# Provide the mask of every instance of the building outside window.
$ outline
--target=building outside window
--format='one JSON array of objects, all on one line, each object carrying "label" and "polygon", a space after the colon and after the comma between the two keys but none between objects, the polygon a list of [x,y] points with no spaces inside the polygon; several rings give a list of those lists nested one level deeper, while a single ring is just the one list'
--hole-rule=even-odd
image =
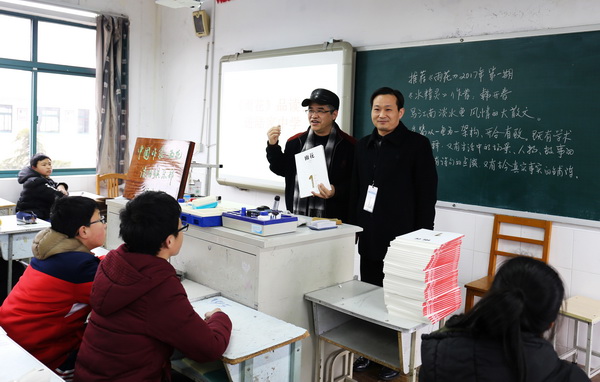
[{"label": "building outside window", "polygon": [[0,105],[0,132],[6,132],[10,133],[12,130],[12,106],[10,105]]},{"label": "building outside window", "polygon": [[28,159],[33,153],[44,152],[52,158],[56,173],[73,173],[77,171],[96,170],[97,132],[95,100],[96,32],[94,25],[82,24],[9,11],[0,10],[0,35],[12,38],[0,38],[0,176],[11,176],[28,163]]}]

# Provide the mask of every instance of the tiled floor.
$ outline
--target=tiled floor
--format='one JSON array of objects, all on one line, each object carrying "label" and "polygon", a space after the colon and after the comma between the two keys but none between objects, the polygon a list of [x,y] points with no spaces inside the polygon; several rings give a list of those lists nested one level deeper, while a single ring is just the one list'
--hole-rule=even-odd
[{"label": "tiled floor", "polygon": [[[359,382],[375,382],[382,381],[378,378],[379,368],[377,367],[372,367],[367,370],[363,372],[357,372],[353,373],[353,379]],[[392,380],[394,382],[408,382],[411,380],[406,376],[402,375]]]},{"label": "tiled floor", "polygon": [[[375,366],[370,368],[366,371],[358,373],[354,372],[353,379],[358,382],[383,382],[378,378],[379,368]],[[173,382],[191,382],[193,381],[173,371]],[[392,382],[409,382],[411,378],[402,375],[392,380]],[[600,382],[600,373],[591,379],[592,382]]]},{"label": "tiled floor", "polygon": [[[355,372],[352,378],[358,382],[379,382],[383,381],[378,378],[379,367],[371,367],[366,371],[358,373]],[[394,382],[408,382],[410,381],[409,377],[402,375],[392,380]],[[592,382],[600,382],[600,373],[591,379]]]}]

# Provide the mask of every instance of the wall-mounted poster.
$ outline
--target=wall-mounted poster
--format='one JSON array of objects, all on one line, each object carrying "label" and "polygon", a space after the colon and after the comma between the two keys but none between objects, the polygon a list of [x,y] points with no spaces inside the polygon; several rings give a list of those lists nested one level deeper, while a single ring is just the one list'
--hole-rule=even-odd
[{"label": "wall-mounted poster", "polygon": [[146,138],[137,138],[130,165],[124,193],[125,198],[130,199],[147,190],[163,191],[176,198],[182,198],[185,188],[195,143],[190,141],[183,141]]}]

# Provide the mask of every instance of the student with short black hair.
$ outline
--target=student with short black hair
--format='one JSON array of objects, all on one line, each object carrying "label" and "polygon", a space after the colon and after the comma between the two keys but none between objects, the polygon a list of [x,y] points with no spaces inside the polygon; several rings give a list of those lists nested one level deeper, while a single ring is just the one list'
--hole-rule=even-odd
[{"label": "student with short black hair", "polygon": [[37,153],[30,159],[30,165],[21,169],[18,175],[18,182],[24,186],[16,206],[16,211],[32,212],[39,218],[45,220],[49,220],[51,207],[56,199],[68,195],[68,185],[65,183],[57,183],[50,178],[52,171],[52,161],[48,156],[42,153]]},{"label": "student with short black hair", "polygon": [[108,253],[98,269],[91,298],[92,311],[77,360],[75,375],[75,380],[84,382],[105,381],[171,381],[170,358],[176,348],[187,357],[200,362],[214,361],[220,358],[228,346],[232,327],[229,317],[218,308],[205,314],[204,319],[195,312],[173,267],[168,260],[179,253],[187,226],[180,221],[181,207],[174,198],[164,192],[146,191],[128,202],[120,214],[120,234],[125,243]]},{"label": "student with short black hair", "polygon": [[559,359],[551,343],[543,337],[544,333],[553,328],[564,299],[564,287],[559,275],[551,266],[531,257],[518,257],[506,261],[498,271],[489,292],[467,313],[453,316],[441,330],[422,336],[422,363],[419,373],[419,381],[424,382],[444,381],[449,382],[507,381],[526,382],[590,382],[585,372],[575,364]]},{"label": "student with short black hair", "polygon": [[73,374],[74,360],[84,332],[86,319],[91,310],[89,305],[92,285],[100,260],[90,251],[104,244],[106,233],[105,219],[100,215],[95,201],[86,197],[74,196],[58,199],[52,207],[51,218],[51,227],[41,231],[35,237],[32,247],[34,257],[25,271],[0,308],[0,325],[13,340],[51,369],[58,373],[64,380],[71,380]]}]

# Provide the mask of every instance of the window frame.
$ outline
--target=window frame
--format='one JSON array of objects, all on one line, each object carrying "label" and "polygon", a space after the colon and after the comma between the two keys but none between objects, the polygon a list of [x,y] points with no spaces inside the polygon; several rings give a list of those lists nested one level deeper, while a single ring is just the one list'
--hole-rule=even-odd
[{"label": "window frame", "polygon": [[[38,95],[37,82],[38,73],[47,73],[96,78],[96,68],[91,68],[38,62],[38,28],[39,22],[46,22],[97,30],[94,25],[69,21],[0,9],[0,14],[10,16],[25,18],[31,21],[31,61],[4,58],[0,57],[0,68],[21,70],[30,72],[32,76],[31,107],[30,142],[29,152],[30,156],[36,153],[38,113],[37,99]],[[96,174],[96,167],[91,168],[80,168],[58,169],[53,170],[53,176],[66,175],[79,175]],[[20,169],[13,170],[0,170],[0,178],[5,178],[16,177]],[[60,134],[60,131],[55,132]]]}]

